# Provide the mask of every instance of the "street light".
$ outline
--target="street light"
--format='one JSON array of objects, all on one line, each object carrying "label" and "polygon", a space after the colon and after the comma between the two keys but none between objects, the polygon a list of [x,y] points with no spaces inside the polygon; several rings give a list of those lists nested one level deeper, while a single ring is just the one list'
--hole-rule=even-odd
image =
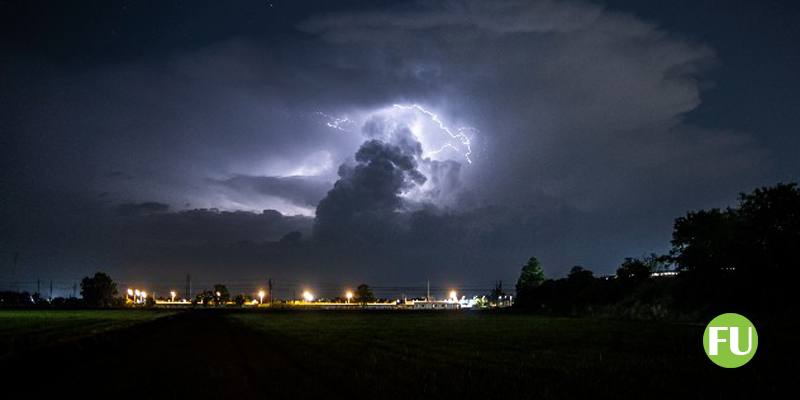
[{"label": "street light", "polygon": [[265,292],[263,290],[259,290],[258,294],[259,298],[259,304],[263,304],[263,299],[265,295]]},{"label": "street light", "polygon": [[347,300],[347,303],[349,303],[353,297],[353,295],[352,291],[347,291],[345,296]]},{"label": "street light", "polygon": [[457,299],[457,292],[455,290],[451,290],[449,294],[452,301],[456,301]]},{"label": "street light", "polygon": [[176,293],[174,290],[172,291],[170,291],[171,301],[172,302],[174,302],[175,301]]},{"label": "street light", "polygon": [[312,302],[314,299],[314,297],[312,293],[306,290],[302,294],[303,299],[307,302]]}]

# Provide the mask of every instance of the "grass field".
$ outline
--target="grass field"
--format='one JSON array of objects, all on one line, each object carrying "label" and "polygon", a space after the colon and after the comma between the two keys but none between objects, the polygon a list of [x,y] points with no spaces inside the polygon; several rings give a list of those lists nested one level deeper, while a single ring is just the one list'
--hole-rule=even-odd
[{"label": "grass field", "polygon": [[791,338],[784,329],[760,328],[758,353],[747,366],[730,371],[713,365],[702,352],[702,325],[543,317],[511,313],[476,312],[358,312],[197,310],[181,312],[164,319],[164,313],[128,311],[33,312],[1,313],[0,341],[16,343],[20,335],[54,339],[73,338],[44,348],[39,338],[30,351],[16,352],[0,369],[0,374],[13,383],[40,365],[43,357],[54,365],[70,365],[49,377],[53,385],[23,389],[29,394],[43,395],[56,393],[55,387],[85,384],[112,393],[148,393],[166,396],[305,398],[351,397],[380,398],[573,398],[577,397],[650,398],[731,398],[775,395],[785,381],[779,378],[792,368],[792,353],[779,351]]},{"label": "grass field", "polygon": [[[770,377],[757,367],[724,374],[705,357],[701,340],[704,326],[548,317],[512,314],[455,312],[451,313],[372,314],[366,313],[295,313],[271,315],[249,314],[231,315],[234,319],[261,332],[271,345],[282,350],[305,376],[312,376],[309,382],[325,382],[330,386],[356,387],[363,392],[377,396],[389,392],[401,397],[423,394],[430,395],[490,396],[494,394],[523,395],[539,398],[556,398],[604,394],[608,396],[636,397],[685,395],[691,397],[715,391],[714,384],[744,383],[765,384]],[[695,384],[707,378],[707,391]]]},{"label": "grass field", "polygon": [[0,310],[0,358],[10,354],[28,351],[38,348],[90,336],[111,330],[126,328],[172,314],[168,312],[154,312],[135,310]]}]

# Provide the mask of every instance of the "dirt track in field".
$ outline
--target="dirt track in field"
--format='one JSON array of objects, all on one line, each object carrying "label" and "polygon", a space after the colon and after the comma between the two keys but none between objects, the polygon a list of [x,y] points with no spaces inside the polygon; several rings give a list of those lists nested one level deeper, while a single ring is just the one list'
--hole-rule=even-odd
[{"label": "dirt track in field", "polygon": [[65,397],[70,393],[91,392],[105,397],[170,398],[239,398],[268,395],[278,398],[326,395],[337,386],[337,382],[326,382],[322,376],[307,377],[300,363],[283,355],[281,349],[271,346],[267,338],[243,327],[219,311],[194,311],[182,313],[122,330],[110,332],[12,357],[3,361],[0,367],[4,392],[38,398]]}]

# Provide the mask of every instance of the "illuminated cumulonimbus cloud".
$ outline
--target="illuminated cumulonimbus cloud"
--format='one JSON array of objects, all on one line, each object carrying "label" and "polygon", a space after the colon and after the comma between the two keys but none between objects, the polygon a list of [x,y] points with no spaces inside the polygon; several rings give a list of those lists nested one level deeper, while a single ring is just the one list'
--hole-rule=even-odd
[{"label": "illuminated cumulonimbus cloud", "polygon": [[480,132],[476,129],[469,126],[454,128],[445,123],[437,112],[417,103],[410,104],[397,104],[363,113],[360,118],[352,118],[346,115],[336,116],[320,111],[316,112],[326,127],[343,132],[356,132],[358,126],[362,126],[370,120],[376,118],[381,118],[387,122],[397,125],[406,124],[423,147],[423,157],[428,157],[439,160],[450,159],[457,155],[458,160],[462,158],[469,164],[473,163],[472,157],[473,152],[471,136]]},{"label": "illuminated cumulonimbus cloud", "polygon": [[416,166],[413,168],[426,178],[421,180],[410,180],[400,187],[399,197],[405,200],[405,205],[411,207],[415,204],[435,204],[439,206],[448,206],[453,204],[461,187],[461,173],[462,163],[472,164],[472,141],[470,135],[479,132],[472,127],[453,128],[436,112],[429,108],[416,103],[409,104],[397,104],[368,111],[336,116],[327,113],[317,112],[326,126],[337,131],[360,134],[367,140],[377,140],[392,146],[413,159]]}]

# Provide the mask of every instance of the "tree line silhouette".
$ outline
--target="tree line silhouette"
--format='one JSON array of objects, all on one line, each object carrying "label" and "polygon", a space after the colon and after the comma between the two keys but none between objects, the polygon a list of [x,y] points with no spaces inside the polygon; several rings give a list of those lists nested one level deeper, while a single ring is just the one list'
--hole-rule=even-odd
[{"label": "tree line silhouette", "polygon": [[797,252],[800,247],[800,190],[795,183],[782,184],[759,188],[748,194],[740,194],[737,207],[692,211],[674,221],[670,253],[639,258],[625,258],[613,276],[595,277],[591,271],[580,266],[573,267],[565,278],[546,279],[539,261],[533,256],[523,267],[517,285],[516,307],[531,311],[573,315],[602,314],[640,318],[703,318],[723,312],[742,312],[772,318],[785,318],[797,313],[793,307],[800,271]]}]

